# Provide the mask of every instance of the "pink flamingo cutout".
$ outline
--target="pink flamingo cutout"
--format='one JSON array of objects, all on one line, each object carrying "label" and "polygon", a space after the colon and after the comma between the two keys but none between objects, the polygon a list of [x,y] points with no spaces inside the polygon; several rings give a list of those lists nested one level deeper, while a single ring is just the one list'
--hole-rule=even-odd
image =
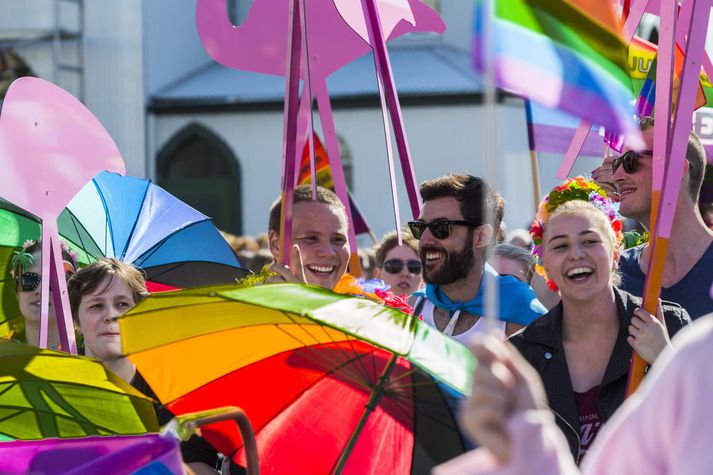
[{"label": "pink flamingo cutout", "polygon": [[[289,92],[299,81],[288,81],[285,102],[285,127],[296,127],[295,137],[286,129],[284,150],[303,150],[305,140],[309,140],[313,174],[312,101],[316,99],[336,192],[351,215],[326,80],[330,74],[374,48],[382,105],[386,109],[382,82],[386,82],[390,108],[413,214],[418,214],[420,205],[399,106],[386,56],[386,72],[376,57],[387,55],[384,48],[380,50],[385,38],[392,39],[409,32],[444,32],[445,25],[437,13],[418,0],[369,0],[373,12],[378,6],[378,15],[369,15],[367,6],[355,0],[255,0],[242,25],[234,27],[227,18],[226,0],[197,0],[196,19],[199,36],[208,54],[219,63],[232,68],[281,76],[303,78],[302,99],[297,107],[297,95]],[[291,191],[296,177],[293,169],[300,156],[285,152],[283,171],[283,190]],[[392,195],[396,201],[393,165],[390,149],[390,135],[384,111],[387,147],[392,184]],[[350,244],[355,255],[357,240],[350,229]],[[290,223],[286,221],[283,236],[289,238]],[[397,205],[395,200],[396,228],[400,228]],[[374,31],[374,22],[380,25],[378,32]]]},{"label": "pink flamingo cutout", "polygon": [[104,170],[125,174],[125,167],[119,151],[108,133],[88,109],[69,93],[47,81],[31,77],[23,77],[13,82],[7,93],[0,116],[0,155],[5,166],[0,176],[0,193],[2,197],[38,217],[42,223],[42,265],[40,346],[47,348],[49,308],[49,293],[52,289],[62,349],[76,354],[76,346],[61,255],[57,221],[58,216],[79,190],[98,173]]}]

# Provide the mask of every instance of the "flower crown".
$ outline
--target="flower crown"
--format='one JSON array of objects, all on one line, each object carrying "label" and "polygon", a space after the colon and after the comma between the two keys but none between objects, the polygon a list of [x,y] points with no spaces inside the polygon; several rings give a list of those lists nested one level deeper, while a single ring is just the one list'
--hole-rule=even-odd
[{"label": "flower crown", "polygon": [[535,269],[538,274],[544,277],[549,287],[554,291],[558,290],[556,284],[549,279],[542,265],[542,242],[544,227],[552,213],[560,206],[569,201],[578,200],[587,201],[603,212],[607,217],[619,244],[623,238],[622,230],[623,226],[618,213],[617,205],[609,199],[606,190],[592,181],[580,176],[567,180],[561,185],[554,188],[539,204],[536,216],[530,230],[533,241],[533,247],[531,251],[535,259]]}]

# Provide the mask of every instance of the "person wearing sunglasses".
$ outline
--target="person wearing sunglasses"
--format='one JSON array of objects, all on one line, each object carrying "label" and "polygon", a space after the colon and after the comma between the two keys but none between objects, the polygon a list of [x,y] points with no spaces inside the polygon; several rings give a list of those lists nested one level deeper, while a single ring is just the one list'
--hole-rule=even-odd
[{"label": "person wearing sunglasses", "polygon": [[[485,261],[486,252],[492,244],[504,214],[504,199],[481,178],[463,174],[450,174],[423,183],[419,189],[424,203],[418,220],[409,223],[410,230],[419,243],[419,249],[426,289],[412,294],[413,313],[444,333],[466,344],[473,334],[486,330],[484,299],[486,279],[497,283],[500,297],[497,310],[498,328],[503,335],[510,334],[528,324],[546,312],[530,287],[512,276],[499,276]],[[492,219],[488,221],[483,214],[483,206],[488,206]]]},{"label": "person wearing sunglasses", "polygon": [[[13,256],[11,262],[12,273],[15,283],[15,287],[19,312],[10,322],[13,331],[12,338],[39,347],[39,342],[41,315],[41,296],[42,264],[41,241],[28,240],[19,250],[13,251]],[[50,292],[48,335],[48,347],[54,349],[59,348],[60,340],[53,301]],[[65,242],[61,242],[62,257],[66,278],[68,279],[77,271],[77,258],[69,249]]]},{"label": "person wearing sunglasses", "polygon": [[375,277],[380,279],[390,286],[392,292],[397,295],[404,295],[409,296],[414,292],[420,289],[423,283],[422,276],[422,264],[418,252],[418,242],[408,229],[402,231],[402,245],[398,244],[397,235],[395,231],[386,234],[379,243],[375,244],[375,252],[376,266]]},{"label": "person wearing sunglasses", "polygon": [[[664,268],[661,298],[681,304],[694,319],[713,311],[713,302],[708,291],[713,283],[713,231],[706,227],[700,213],[698,202],[705,169],[706,157],[704,148],[694,132],[689,134],[680,191],[677,200]],[[620,212],[623,216],[637,220],[651,232],[650,216],[652,203],[652,153],[654,142],[654,121],[650,118],[643,118],[640,123],[645,146],[638,150],[625,149],[625,153],[612,161],[613,178],[620,194]],[[642,297],[649,260],[649,248],[648,243],[622,251],[619,268],[622,279],[621,289]]]}]

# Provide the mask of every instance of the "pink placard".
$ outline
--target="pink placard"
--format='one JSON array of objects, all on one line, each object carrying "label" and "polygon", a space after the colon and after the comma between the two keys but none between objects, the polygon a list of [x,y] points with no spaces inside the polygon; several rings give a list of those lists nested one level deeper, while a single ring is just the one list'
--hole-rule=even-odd
[{"label": "pink placard", "polygon": [[40,346],[47,347],[48,312],[50,281],[56,300],[59,295],[60,305],[55,306],[63,349],[76,352],[71,314],[69,308],[56,219],[79,190],[98,173],[104,170],[124,174],[125,167],[118,149],[104,127],[84,105],[70,94],[49,82],[34,77],[23,77],[12,83],[6,95],[0,115],[0,154],[3,158],[4,169],[0,176],[0,196],[41,219],[43,244],[42,275],[50,278],[43,278],[41,288],[42,293]]}]

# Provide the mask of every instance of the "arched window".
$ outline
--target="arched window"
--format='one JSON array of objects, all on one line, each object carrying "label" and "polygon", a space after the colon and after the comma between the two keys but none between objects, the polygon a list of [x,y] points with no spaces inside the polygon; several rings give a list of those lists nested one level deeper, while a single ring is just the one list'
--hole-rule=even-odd
[{"label": "arched window", "polygon": [[241,177],[239,163],[232,151],[222,139],[205,127],[195,123],[187,126],[177,133],[157,154],[157,183],[162,187],[185,202],[213,219],[218,228],[238,235],[242,233]]}]

